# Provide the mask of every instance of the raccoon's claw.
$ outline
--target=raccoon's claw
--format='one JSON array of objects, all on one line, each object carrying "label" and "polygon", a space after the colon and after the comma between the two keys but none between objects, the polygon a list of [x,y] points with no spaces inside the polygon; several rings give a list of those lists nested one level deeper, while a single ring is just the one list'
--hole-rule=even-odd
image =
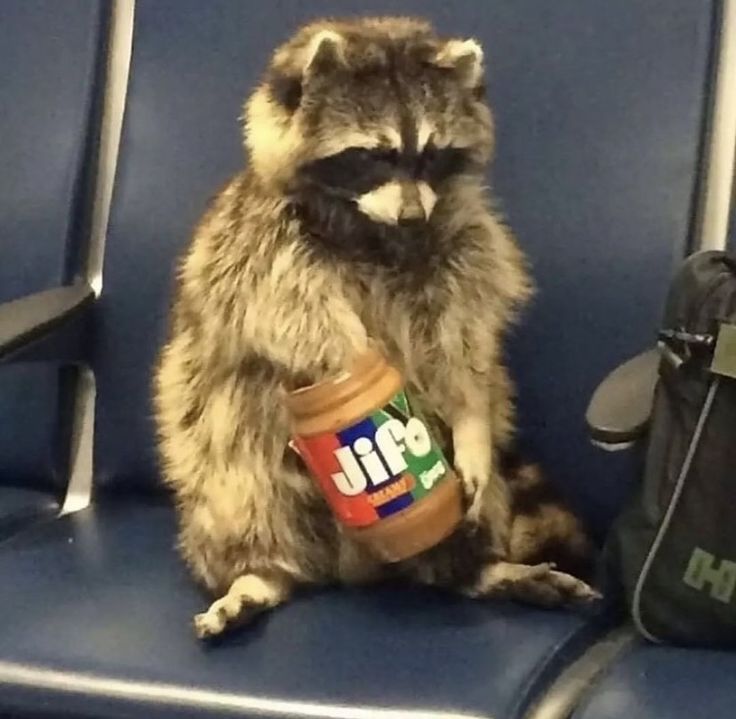
[{"label": "raccoon's claw", "polygon": [[201,639],[209,639],[219,636],[229,629],[240,626],[253,619],[256,615],[285,601],[290,594],[291,584],[289,580],[274,573],[270,577],[253,574],[247,574],[237,578],[232,584],[227,594],[213,602],[207,611],[194,617],[193,623],[196,636]]},{"label": "raccoon's claw", "polygon": [[482,489],[486,486],[488,479],[480,472],[474,471],[470,468],[463,470],[459,465],[456,469],[456,473],[461,482],[465,497],[466,509],[466,518],[473,522],[478,521],[481,513],[482,503]]},{"label": "raccoon's claw", "polygon": [[195,634],[200,639],[210,639],[220,635],[237,623],[242,624],[247,618],[247,608],[243,602],[234,602],[232,597],[227,595],[214,602],[206,612],[195,615],[193,622]]},{"label": "raccoon's claw", "polygon": [[194,616],[193,621],[194,632],[197,638],[204,640],[220,635],[224,630],[227,622],[221,617],[210,612],[204,612]]},{"label": "raccoon's claw", "polygon": [[477,479],[471,478],[468,480],[463,479],[463,487],[466,499],[466,519],[472,522],[476,522],[479,520],[481,511],[481,500],[480,483]]},{"label": "raccoon's claw", "polygon": [[598,591],[583,581],[573,576],[566,573],[551,569],[546,580],[547,584],[553,587],[558,597],[557,603],[574,604],[588,604],[599,600],[603,597]]}]

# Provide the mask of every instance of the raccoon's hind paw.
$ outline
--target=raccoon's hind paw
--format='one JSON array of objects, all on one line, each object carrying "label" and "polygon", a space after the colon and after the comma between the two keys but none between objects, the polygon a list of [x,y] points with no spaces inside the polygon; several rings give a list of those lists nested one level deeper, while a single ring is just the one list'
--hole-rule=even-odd
[{"label": "raccoon's hind paw", "polygon": [[553,564],[547,563],[532,565],[518,564],[506,562],[496,562],[487,566],[482,572],[478,580],[473,586],[466,590],[466,594],[473,597],[491,597],[506,598],[540,606],[548,607],[572,604],[588,604],[601,599],[600,593],[583,581],[563,572],[556,571]]},{"label": "raccoon's hind paw", "polygon": [[237,578],[231,586],[227,594],[213,602],[207,611],[196,615],[193,621],[195,634],[200,639],[211,639],[221,635],[227,630],[243,625],[258,614],[283,602],[290,596],[291,582],[283,578],[267,578],[254,574],[248,574]]}]

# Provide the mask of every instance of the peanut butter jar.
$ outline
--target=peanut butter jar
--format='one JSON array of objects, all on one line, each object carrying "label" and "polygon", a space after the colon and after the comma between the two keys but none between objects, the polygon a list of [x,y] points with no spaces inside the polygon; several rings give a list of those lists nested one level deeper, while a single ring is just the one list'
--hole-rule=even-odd
[{"label": "peanut butter jar", "polygon": [[384,562],[396,562],[414,556],[435,545],[450,534],[462,518],[462,495],[459,481],[421,418],[414,413],[404,388],[401,373],[372,348],[359,357],[347,371],[323,382],[295,390],[286,399],[292,416],[294,444],[335,515],[352,537],[368,546]]}]

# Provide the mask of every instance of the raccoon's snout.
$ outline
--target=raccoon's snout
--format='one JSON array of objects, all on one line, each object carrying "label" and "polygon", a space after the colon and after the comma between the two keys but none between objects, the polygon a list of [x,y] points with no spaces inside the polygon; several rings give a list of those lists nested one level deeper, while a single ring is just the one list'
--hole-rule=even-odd
[{"label": "raccoon's snout", "polygon": [[369,216],[372,220],[387,224],[414,224],[428,221],[436,202],[436,195],[428,183],[422,182],[393,180],[378,187],[360,196],[357,200],[357,204],[360,211]]},{"label": "raccoon's snout", "polygon": [[428,217],[422,204],[418,187],[413,183],[405,183],[402,187],[402,203],[398,215],[398,220],[399,224],[408,224],[425,221]]}]

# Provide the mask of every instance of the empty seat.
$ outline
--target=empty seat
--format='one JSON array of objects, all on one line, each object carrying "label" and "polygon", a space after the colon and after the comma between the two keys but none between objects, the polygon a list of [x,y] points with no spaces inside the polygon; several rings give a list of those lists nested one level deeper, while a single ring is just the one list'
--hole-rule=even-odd
[{"label": "empty seat", "polygon": [[[91,147],[95,140],[94,127],[99,73],[104,40],[105,3],[95,0],[72,0],[64,4],[50,0],[6,0],[0,8],[0,65],[3,69],[0,98],[0,313],[2,303],[67,282],[78,268],[77,260],[85,235]],[[59,422],[64,409],[64,392],[57,365],[37,362],[12,365],[0,364],[0,537],[25,523],[26,519],[55,512],[64,486],[64,429]]]},{"label": "empty seat", "polygon": [[690,719],[694,717],[707,717],[711,719],[731,719],[736,698],[733,679],[736,668],[736,655],[730,652],[661,647],[637,643],[620,657],[604,675],[584,696],[572,719],[655,719],[660,716],[669,719]]}]

